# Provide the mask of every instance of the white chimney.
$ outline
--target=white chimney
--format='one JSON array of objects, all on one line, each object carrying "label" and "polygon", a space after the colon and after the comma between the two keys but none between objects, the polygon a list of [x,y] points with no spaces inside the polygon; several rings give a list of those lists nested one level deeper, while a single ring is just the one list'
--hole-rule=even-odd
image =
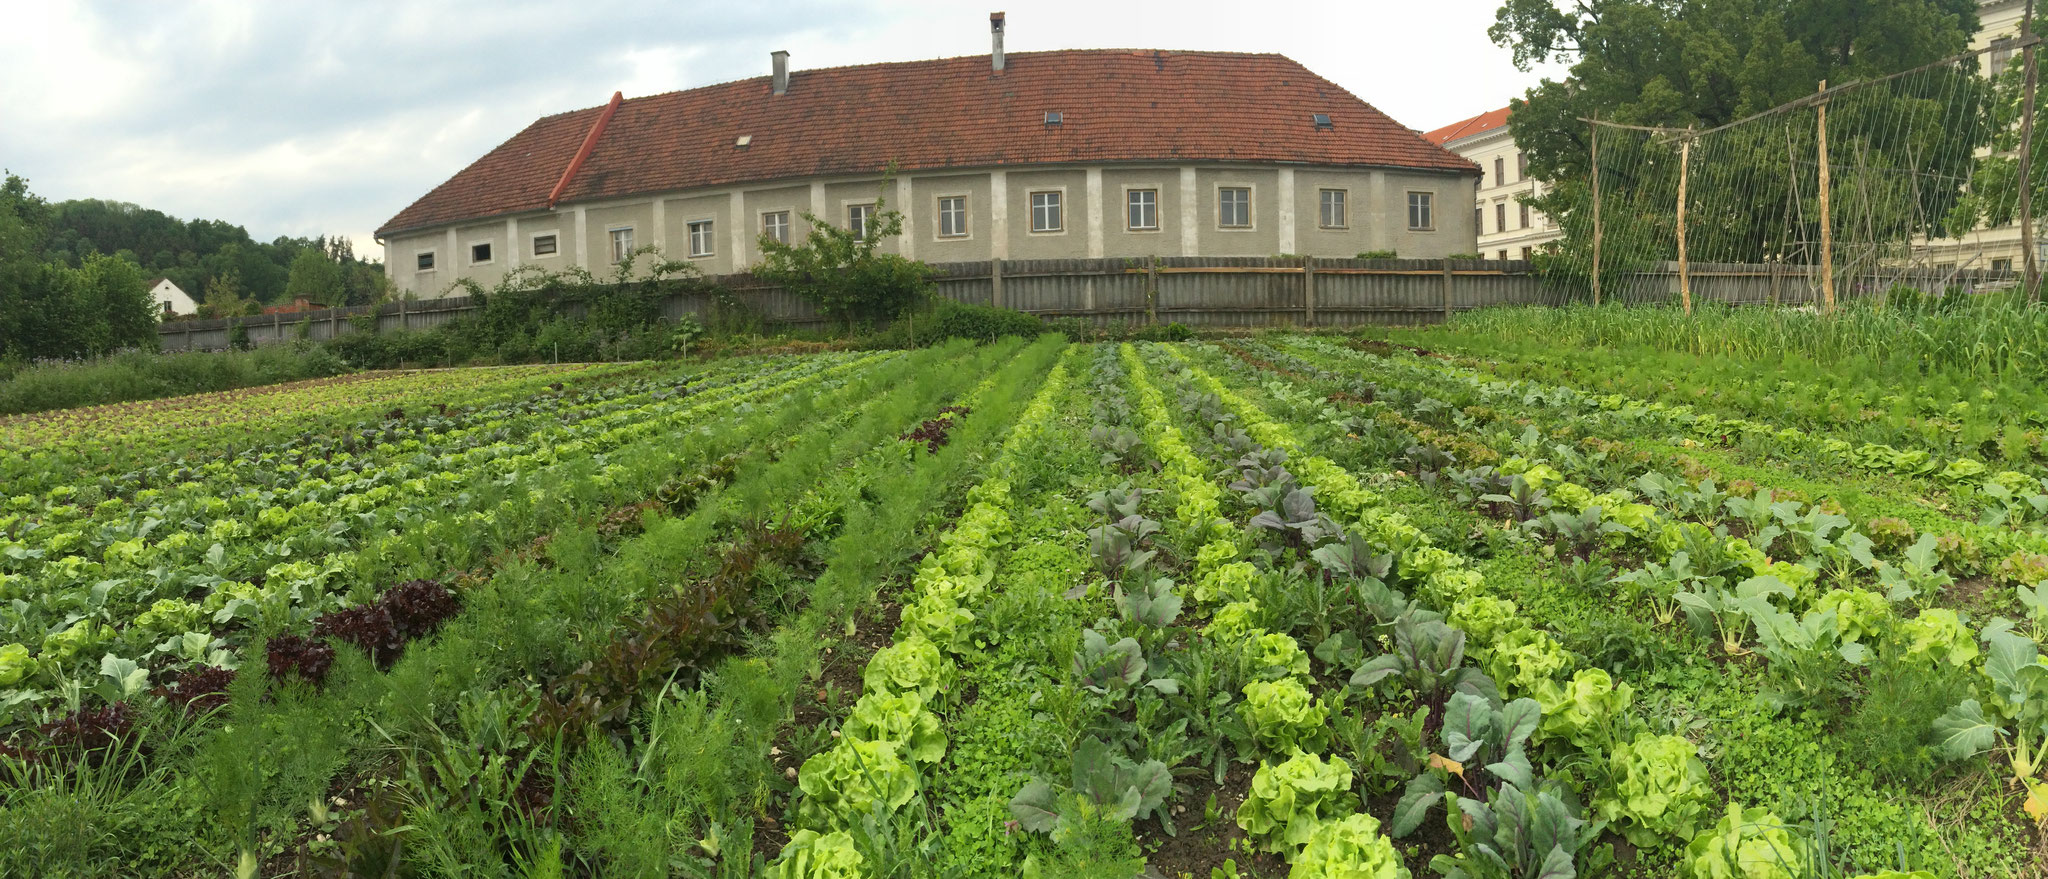
[{"label": "white chimney", "polygon": [[1005,12],[993,12],[990,16],[990,20],[992,36],[992,69],[996,72],[1002,72],[1005,67],[1005,55],[1003,45],[1005,18]]},{"label": "white chimney", "polygon": [[786,93],[789,84],[788,61],[789,52],[782,50],[778,50],[771,53],[773,72],[773,94],[782,95]]}]

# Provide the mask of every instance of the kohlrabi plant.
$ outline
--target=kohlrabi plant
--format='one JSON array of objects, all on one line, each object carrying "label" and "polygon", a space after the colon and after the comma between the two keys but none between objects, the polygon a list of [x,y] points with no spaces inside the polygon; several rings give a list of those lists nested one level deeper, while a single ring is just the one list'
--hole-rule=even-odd
[{"label": "kohlrabi plant", "polygon": [[1718,632],[1725,654],[1741,655],[1749,652],[1743,647],[1749,628],[1752,608],[1771,608],[1770,599],[1774,596],[1792,599],[1797,593],[1776,576],[1763,575],[1747,578],[1732,589],[1723,588],[1708,580],[1676,593],[1675,597],[1698,629]]},{"label": "kohlrabi plant", "polygon": [[1940,570],[1936,535],[1926,534],[1906,550],[1904,561],[1896,565],[1881,562],[1878,570],[1880,581],[1891,601],[1925,604],[1954,582],[1954,578]]},{"label": "kohlrabi plant", "polygon": [[1594,806],[1602,818],[1618,827],[1638,847],[1653,847],[1668,839],[1690,840],[1698,830],[1699,821],[1712,795],[1707,772],[1694,743],[1676,735],[1652,735],[1645,733],[1616,748],[1610,756],[1607,783],[1594,797]]},{"label": "kohlrabi plant", "polygon": [[1593,840],[1603,828],[1602,822],[1588,820],[1553,791],[1539,788],[1531,790],[1502,782],[1489,790],[1485,801],[1467,797],[1457,797],[1457,813],[1448,816],[1448,824],[1460,847],[1456,855],[1438,855],[1430,861],[1431,870],[1448,879],[1574,879],[1583,849],[1590,858]]},{"label": "kohlrabi plant", "polygon": [[1340,758],[1323,759],[1313,754],[1298,753],[1278,764],[1262,762],[1254,777],[1248,794],[1236,813],[1236,822],[1264,851],[1275,852],[1295,849],[1306,844],[1320,824],[1352,811],[1356,798],[1352,791],[1352,773],[1350,765]]},{"label": "kohlrabi plant", "polygon": [[1864,665],[1869,652],[1863,643],[1843,640],[1834,610],[1809,611],[1801,618],[1761,601],[1747,606],[1758,637],[1757,652],[1767,660],[1770,685],[1762,696],[1773,709],[1821,704],[1847,691],[1845,676],[1851,668]]},{"label": "kohlrabi plant", "polygon": [[1522,698],[1503,704],[1498,696],[1489,698],[1463,690],[1453,695],[1447,705],[1442,733],[1443,752],[1433,755],[1425,770],[1410,780],[1395,808],[1391,834],[1401,839],[1419,827],[1430,810],[1442,801],[1454,778],[1469,795],[1478,795],[1498,779],[1526,789],[1534,785],[1534,772],[1525,752],[1526,743],[1541,721],[1541,708],[1534,699]]},{"label": "kohlrabi plant", "polygon": [[1970,698],[1956,705],[1934,723],[1939,752],[1951,759],[1966,759],[1991,751],[2004,752],[2014,779],[2033,779],[2048,762],[2048,663],[2042,663],[2036,643],[2008,629],[1988,626],[1984,636],[1988,646],[1982,673],[1990,685],[1989,705]]},{"label": "kohlrabi plant", "polygon": [[1055,843],[1062,843],[1087,824],[1089,818],[1129,822],[1156,815],[1171,834],[1173,826],[1164,804],[1174,789],[1167,766],[1157,760],[1133,761],[1117,747],[1092,736],[1080,741],[1072,756],[1071,786],[1062,787],[1038,778],[1028,783],[1008,804],[1011,813],[1025,830],[1050,834]]}]

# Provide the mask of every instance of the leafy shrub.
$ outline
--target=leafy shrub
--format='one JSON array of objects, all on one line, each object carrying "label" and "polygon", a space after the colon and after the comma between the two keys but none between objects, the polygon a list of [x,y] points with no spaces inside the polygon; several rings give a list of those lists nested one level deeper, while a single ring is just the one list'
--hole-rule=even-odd
[{"label": "leafy shrub", "polygon": [[866,741],[844,736],[832,748],[808,759],[799,770],[799,787],[804,796],[799,812],[800,823],[807,828],[843,829],[870,815],[886,815],[908,803],[916,795],[917,777],[910,764],[903,759],[896,744],[884,741]]},{"label": "leafy shrub", "polygon": [[1395,250],[1386,249],[1388,250],[1371,250],[1358,253],[1354,258],[1361,260],[1386,259],[1393,259],[1398,258]]},{"label": "leafy shrub", "polygon": [[1316,747],[1327,739],[1329,710],[1327,705],[1315,697],[1295,678],[1289,677],[1276,681],[1253,681],[1244,687],[1245,701],[1238,707],[1239,715],[1259,745],[1275,753],[1284,754]]},{"label": "leafy shrub", "polygon": [[1638,846],[1656,846],[1662,838],[1690,839],[1696,832],[1698,821],[1711,794],[1705,765],[1697,756],[1697,746],[1680,736],[1643,734],[1615,749],[1609,760],[1609,784],[1594,799],[1594,807],[1605,820],[1618,825],[1624,834]]},{"label": "leafy shrub", "polygon": [[1314,754],[1299,753],[1277,765],[1262,762],[1255,774],[1250,789],[1236,816],[1237,825],[1255,839],[1264,851],[1276,852],[1305,845],[1321,823],[1350,808],[1352,776],[1351,766],[1340,758],[1333,757],[1327,762]]},{"label": "leafy shrub", "polygon": [[1764,809],[1743,809],[1739,804],[1729,803],[1726,817],[1693,838],[1683,855],[1680,873],[1689,879],[1800,879],[1808,874],[1806,858],[1778,816]]},{"label": "leafy shrub", "polygon": [[951,338],[962,338],[990,341],[1006,336],[1034,337],[1047,331],[1044,321],[1036,316],[1015,310],[944,300],[932,309],[929,315],[920,316],[916,321],[917,343],[924,345]]},{"label": "leafy shrub", "polygon": [[1289,879],[1406,879],[1410,875],[1390,840],[1380,833],[1378,820],[1368,815],[1354,814],[1339,820],[1325,821],[1315,827],[1289,873]]},{"label": "leafy shrub", "polygon": [[776,862],[768,866],[763,874],[764,879],[864,879],[864,859],[855,848],[851,835],[842,830],[822,835],[811,829],[802,829],[792,836]]}]

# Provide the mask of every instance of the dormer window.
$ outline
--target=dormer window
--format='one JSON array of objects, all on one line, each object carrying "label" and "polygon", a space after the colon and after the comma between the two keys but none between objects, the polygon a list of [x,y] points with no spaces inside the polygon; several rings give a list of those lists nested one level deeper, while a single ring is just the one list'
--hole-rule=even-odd
[{"label": "dormer window", "polygon": [[1311,115],[1313,124],[1316,129],[1333,129],[1334,127],[1331,117],[1325,113],[1316,113]]}]

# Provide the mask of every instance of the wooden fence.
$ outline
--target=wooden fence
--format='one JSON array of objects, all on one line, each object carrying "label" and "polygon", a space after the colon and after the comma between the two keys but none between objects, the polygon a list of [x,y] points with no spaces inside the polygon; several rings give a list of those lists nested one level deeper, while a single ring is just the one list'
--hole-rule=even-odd
[{"label": "wooden fence", "polygon": [[[1048,318],[1077,318],[1098,324],[1178,322],[1193,327],[1412,325],[1440,322],[1456,311],[1503,305],[1556,305],[1571,297],[1539,277],[1527,261],[1176,257],[1149,259],[1004,260],[935,264],[938,295],[956,301],[1009,308]],[[163,350],[215,350],[229,347],[232,323],[242,322],[252,346],[303,338],[321,341],[368,328],[379,332],[430,329],[479,307],[469,296],[239,318],[167,322],[159,330]],[[1817,301],[1817,270],[1810,266],[1694,263],[1689,269],[1695,303],[1806,305]],[[713,278],[767,326],[817,330],[827,323],[806,300],[744,274]],[[1899,282],[1926,290],[2010,283],[2010,272],[1934,272],[1923,278],[1890,272],[1866,278],[1837,276],[1848,296],[1873,295]],[[1674,263],[1620,276],[1608,285],[1615,300],[1635,303],[1676,302],[1679,291]],[[663,306],[669,318],[705,314],[714,307],[709,295],[694,293],[673,295]]]}]

